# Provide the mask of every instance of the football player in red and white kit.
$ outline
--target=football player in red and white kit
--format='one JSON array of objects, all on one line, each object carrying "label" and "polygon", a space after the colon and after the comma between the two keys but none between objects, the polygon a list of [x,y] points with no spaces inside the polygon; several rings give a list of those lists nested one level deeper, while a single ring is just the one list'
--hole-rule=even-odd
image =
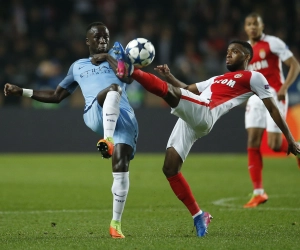
[{"label": "football player in red and white kit", "polygon": [[[287,139],[288,145],[288,153],[300,154],[300,147],[295,141],[285,121],[282,117],[276,105],[268,83],[265,77],[260,72],[244,70],[248,67],[248,62],[251,60],[253,53],[251,45],[245,41],[232,41],[228,47],[226,59],[226,64],[229,72],[222,75],[213,77],[208,80],[189,85],[184,84],[172,75],[167,65],[160,65],[154,69],[167,79],[164,81],[152,74],[144,72],[139,69],[132,69],[129,75],[143,86],[148,91],[164,99],[172,109],[171,113],[179,117],[168,141],[163,168],[163,171],[175,195],[182,201],[189,211],[194,220],[194,224],[199,237],[204,236],[207,232],[207,227],[210,222],[211,216],[208,212],[202,211],[197,203],[187,182],[181,172],[182,165],[195,141],[210,132],[213,126],[218,119],[234,107],[242,103],[254,94],[258,96],[270,113],[272,117]],[[117,73],[120,78],[125,73],[122,67]],[[127,70],[132,67],[125,66]]]},{"label": "football player in red and white kit", "polygon": [[[300,65],[286,45],[281,39],[263,33],[264,25],[261,16],[256,13],[251,13],[245,19],[244,29],[248,37],[253,49],[253,57],[248,66],[248,69],[257,71],[263,74],[266,78],[270,86],[270,90],[279,109],[284,118],[286,117],[288,105],[288,98],[287,91],[290,85],[294,82],[300,71]],[[248,154],[248,168],[254,191],[252,196],[248,203],[244,204],[244,208],[250,208],[255,207],[267,201],[268,197],[263,188],[262,176],[263,162],[260,147],[264,130],[267,129],[268,145],[274,152],[287,152],[288,148],[288,142],[282,137],[282,133],[280,129],[273,120],[269,114],[263,103],[258,96],[254,95],[249,98],[247,103],[245,115],[245,125],[248,136],[247,148]],[[288,66],[289,70],[286,79],[284,79],[281,62]],[[297,156],[298,165],[300,168],[300,160]]]}]

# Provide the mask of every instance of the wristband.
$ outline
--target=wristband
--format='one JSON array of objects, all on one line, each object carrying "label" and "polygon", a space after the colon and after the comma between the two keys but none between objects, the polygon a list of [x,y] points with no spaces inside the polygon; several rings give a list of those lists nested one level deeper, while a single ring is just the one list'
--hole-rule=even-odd
[{"label": "wristband", "polygon": [[28,97],[32,97],[33,93],[33,90],[31,89],[24,89],[23,87],[23,91],[22,96]]}]

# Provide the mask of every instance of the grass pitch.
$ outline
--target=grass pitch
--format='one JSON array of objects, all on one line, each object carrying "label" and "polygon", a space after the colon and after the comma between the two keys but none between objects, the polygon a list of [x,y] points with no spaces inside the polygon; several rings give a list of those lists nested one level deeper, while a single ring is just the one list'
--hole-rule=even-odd
[{"label": "grass pitch", "polygon": [[164,156],[160,154],[137,154],[130,167],[130,190],[122,220],[122,230],[126,237],[125,239],[111,239],[108,233],[108,228],[112,214],[111,210],[112,202],[111,188],[112,178],[110,160],[102,160],[99,154],[1,154],[0,159],[0,249],[6,250],[11,249],[81,249],[183,249],[300,249],[300,173],[293,157],[283,158],[265,158],[264,180],[265,188],[269,196],[269,201],[255,209],[243,209],[242,205],[248,201],[252,188],[248,174],[246,155],[221,155],[193,154],[189,156],[183,167],[182,171],[189,183],[198,202],[202,209],[211,213],[215,217],[209,227],[209,234],[203,238],[196,237],[191,216],[184,206],[174,195],[161,171]]}]

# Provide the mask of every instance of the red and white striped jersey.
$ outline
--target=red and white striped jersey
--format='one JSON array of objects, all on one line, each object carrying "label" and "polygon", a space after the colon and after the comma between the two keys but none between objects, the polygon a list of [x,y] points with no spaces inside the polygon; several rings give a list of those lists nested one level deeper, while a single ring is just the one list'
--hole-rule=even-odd
[{"label": "red and white striped jersey", "polygon": [[260,73],[255,71],[241,70],[243,71],[229,72],[222,75],[213,77],[205,81],[196,83],[197,88],[200,93],[199,99],[202,105],[208,106],[211,110],[214,109],[218,109],[218,117],[219,117],[227,112],[232,108],[244,102],[251,96],[255,94],[261,99],[273,97],[271,92],[270,87],[265,77]]},{"label": "red and white striped jersey", "polygon": [[253,50],[253,57],[251,61],[248,66],[248,69],[257,71],[261,73],[265,76],[271,87],[275,89],[277,93],[284,82],[284,77],[282,69],[282,65],[281,61],[284,61],[288,59],[293,56],[292,52],[288,48],[286,44],[280,39],[277,37],[263,34],[261,38],[257,43],[252,46]]}]

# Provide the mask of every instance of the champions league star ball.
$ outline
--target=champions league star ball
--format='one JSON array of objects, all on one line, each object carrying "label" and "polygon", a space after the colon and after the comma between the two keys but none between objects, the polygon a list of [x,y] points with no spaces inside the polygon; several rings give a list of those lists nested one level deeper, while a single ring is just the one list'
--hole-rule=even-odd
[{"label": "champions league star ball", "polygon": [[133,65],[138,68],[142,68],[148,66],[153,60],[155,56],[155,49],[152,43],[148,40],[144,38],[136,38],[128,43],[125,49],[125,54],[126,54]]}]

